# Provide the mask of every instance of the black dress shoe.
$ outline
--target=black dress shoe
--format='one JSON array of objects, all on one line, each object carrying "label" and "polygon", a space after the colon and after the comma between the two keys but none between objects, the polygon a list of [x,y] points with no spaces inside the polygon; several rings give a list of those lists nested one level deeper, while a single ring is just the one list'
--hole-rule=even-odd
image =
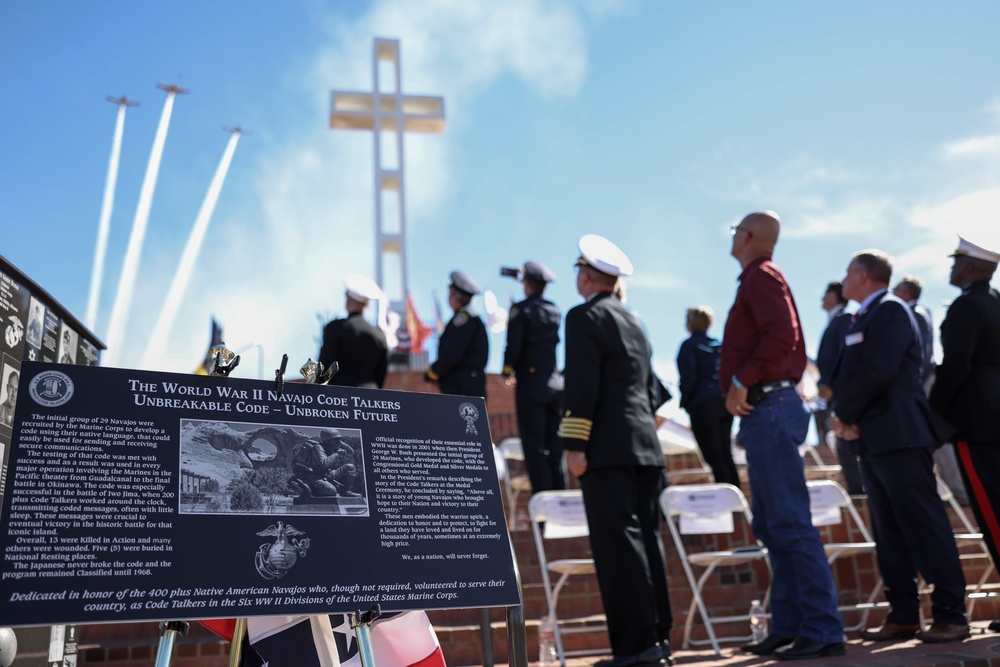
[{"label": "black dress shoe", "polygon": [[787,637],[774,634],[770,634],[758,643],[752,643],[741,646],[742,652],[751,653],[757,655],[770,655],[780,648],[791,644],[796,640],[792,637]]},{"label": "black dress shoe", "polygon": [[672,657],[672,652],[670,647],[668,641],[664,640],[660,640],[659,644],[661,651],[661,656],[663,660],[668,667],[673,667],[675,663]]},{"label": "black dress shoe", "polygon": [[822,642],[798,636],[790,647],[775,653],[778,658],[784,660],[801,660],[845,655],[846,651],[844,642]]},{"label": "black dress shoe", "polygon": [[657,644],[636,655],[617,656],[607,659],[603,659],[594,663],[593,667],[627,667],[640,666],[647,667],[659,665],[666,665],[660,644]]}]

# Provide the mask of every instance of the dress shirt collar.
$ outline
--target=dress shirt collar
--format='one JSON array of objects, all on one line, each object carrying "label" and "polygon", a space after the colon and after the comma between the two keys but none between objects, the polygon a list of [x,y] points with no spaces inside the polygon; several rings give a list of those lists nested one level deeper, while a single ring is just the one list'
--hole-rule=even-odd
[{"label": "dress shirt collar", "polygon": [[845,305],[837,305],[828,312],[828,323],[841,314],[845,311]]},{"label": "dress shirt collar", "polygon": [[865,299],[860,304],[858,312],[859,316],[864,314],[873,303],[887,293],[888,289],[881,289],[871,294]]}]

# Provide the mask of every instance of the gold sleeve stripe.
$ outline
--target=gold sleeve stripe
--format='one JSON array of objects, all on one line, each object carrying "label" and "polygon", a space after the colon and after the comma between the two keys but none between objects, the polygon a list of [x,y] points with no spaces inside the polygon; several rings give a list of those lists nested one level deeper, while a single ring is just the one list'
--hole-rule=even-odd
[{"label": "gold sleeve stripe", "polygon": [[440,379],[440,377],[434,372],[432,368],[428,368],[427,373],[428,377],[432,380],[436,381]]},{"label": "gold sleeve stripe", "polygon": [[584,440],[590,439],[593,422],[589,419],[568,417],[564,417],[559,428],[559,437]]},{"label": "gold sleeve stripe", "polygon": [[513,372],[513,367],[510,365],[505,365],[503,369],[503,374],[508,375],[512,374]]}]

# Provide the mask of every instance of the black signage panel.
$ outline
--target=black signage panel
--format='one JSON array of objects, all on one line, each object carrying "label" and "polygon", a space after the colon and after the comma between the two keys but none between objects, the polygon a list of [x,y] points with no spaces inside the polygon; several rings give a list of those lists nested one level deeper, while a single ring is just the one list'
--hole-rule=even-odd
[{"label": "black signage panel", "polygon": [[0,528],[0,626],[354,612],[378,603],[385,610],[507,606],[520,604],[484,402],[477,398],[287,383],[279,394],[273,382],[27,362],[22,367]]}]

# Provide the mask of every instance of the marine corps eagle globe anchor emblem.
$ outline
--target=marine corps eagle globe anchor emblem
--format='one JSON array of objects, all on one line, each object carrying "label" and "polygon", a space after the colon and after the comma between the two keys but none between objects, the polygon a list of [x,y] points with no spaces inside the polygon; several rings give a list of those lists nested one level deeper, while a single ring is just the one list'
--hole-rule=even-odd
[{"label": "marine corps eagle globe anchor emblem", "polygon": [[296,537],[306,534],[283,522],[278,521],[276,526],[272,524],[266,529],[257,533],[258,536],[276,537],[272,544],[265,543],[260,545],[255,558],[256,571],[265,579],[278,579],[284,576],[295,564],[299,557],[304,557],[310,545],[310,539],[306,538],[300,540]]},{"label": "marine corps eagle globe anchor emblem", "polygon": [[479,411],[474,405],[468,402],[463,402],[459,407],[459,416],[466,421],[466,434],[478,435],[478,431],[475,427],[474,422],[479,418]]}]

